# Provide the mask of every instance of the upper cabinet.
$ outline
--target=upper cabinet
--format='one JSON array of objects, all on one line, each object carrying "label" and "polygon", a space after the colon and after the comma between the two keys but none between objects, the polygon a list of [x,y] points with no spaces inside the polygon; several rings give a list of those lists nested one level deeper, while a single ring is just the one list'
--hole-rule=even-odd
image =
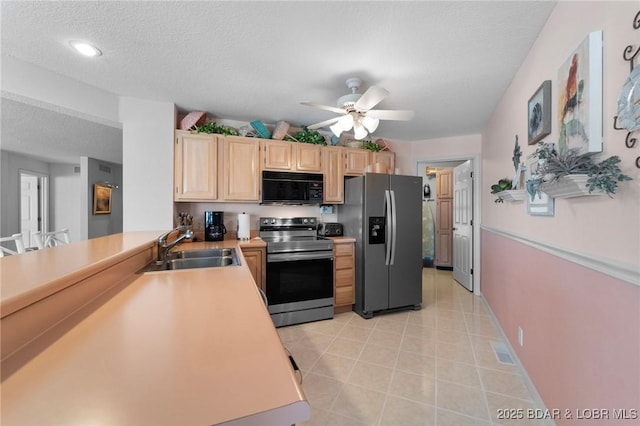
[{"label": "upper cabinet", "polygon": [[263,170],[286,171],[314,172],[318,173],[322,173],[322,146],[318,145],[293,142],[270,140],[261,140],[261,150]]},{"label": "upper cabinet", "polygon": [[344,150],[345,154],[345,169],[344,174],[350,176],[360,176],[364,174],[368,165],[370,164],[370,151],[362,149],[356,148],[347,148]]},{"label": "upper cabinet", "polygon": [[339,204],[344,203],[344,149],[341,147],[331,146],[323,147],[323,173],[324,177],[323,184],[323,194],[324,202],[328,204],[334,203]]},{"label": "upper cabinet", "polygon": [[186,131],[176,131],[174,149],[174,201],[213,201],[218,199],[217,158],[217,150],[219,141],[218,136],[209,134],[192,134]]},{"label": "upper cabinet", "polygon": [[379,152],[372,152],[371,157],[371,164],[374,165],[378,163],[383,164],[386,168],[389,173],[393,173],[395,169],[395,153],[388,151],[381,151]]},{"label": "upper cabinet", "polygon": [[224,200],[235,201],[260,201],[260,169],[259,165],[260,153],[260,142],[258,139],[235,136],[228,136],[224,138],[224,173],[223,196]]}]

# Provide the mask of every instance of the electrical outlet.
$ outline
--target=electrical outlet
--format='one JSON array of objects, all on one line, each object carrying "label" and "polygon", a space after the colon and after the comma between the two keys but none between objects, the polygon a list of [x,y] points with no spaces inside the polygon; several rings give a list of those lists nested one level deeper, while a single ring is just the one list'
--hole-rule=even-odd
[{"label": "electrical outlet", "polygon": [[518,342],[520,346],[523,346],[523,330],[519,325],[518,330]]}]

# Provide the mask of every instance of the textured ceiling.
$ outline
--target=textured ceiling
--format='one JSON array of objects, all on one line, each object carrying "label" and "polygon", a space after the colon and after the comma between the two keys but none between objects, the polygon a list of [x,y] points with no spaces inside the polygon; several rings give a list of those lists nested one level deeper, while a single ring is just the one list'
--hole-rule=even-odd
[{"label": "textured ceiling", "polygon": [[[269,124],[285,119],[295,126],[308,125],[334,117],[333,113],[298,104],[304,100],[331,105],[348,91],[344,81],[351,76],[361,77],[366,85],[379,85],[390,91],[390,96],[378,105],[379,109],[414,109],[416,117],[408,122],[383,121],[373,136],[409,141],[480,133],[556,3],[548,1],[347,2],[333,1],[246,2],[236,1],[176,2],[22,2],[2,1],[2,54],[12,56],[120,95],[172,102],[182,111],[204,110],[214,117],[245,121],[259,119]],[[91,41],[104,52],[94,61],[79,57],[66,46],[70,38]]]}]

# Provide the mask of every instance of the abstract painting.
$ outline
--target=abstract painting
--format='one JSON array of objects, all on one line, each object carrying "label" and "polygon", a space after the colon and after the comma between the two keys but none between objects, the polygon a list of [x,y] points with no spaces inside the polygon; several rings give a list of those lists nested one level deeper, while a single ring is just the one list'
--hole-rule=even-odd
[{"label": "abstract painting", "polygon": [[570,54],[568,58],[558,71],[558,112],[559,132],[558,147],[561,153],[569,149],[576,149],[580,152],[601,152],[603,135],[603,92],[602,71],[603,67],[602,38],[602,31],[594,31]]}]

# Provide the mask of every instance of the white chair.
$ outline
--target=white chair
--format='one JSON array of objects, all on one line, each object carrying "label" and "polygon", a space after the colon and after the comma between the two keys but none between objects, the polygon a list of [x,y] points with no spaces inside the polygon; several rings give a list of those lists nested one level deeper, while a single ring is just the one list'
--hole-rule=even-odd
[{"label": "white chair", "polygon": [[25,249],[21,233],[17,233],[9,237],[4,237],[0,238],[0,243],[10,242],[14,242],[16,247],[15,251],[0,245],[0,257],[2,257],[6,254],[13,255],[25,252]]},{"label": "white chair", "polygon": [[41,249],[49,247],[54,247],[60,245],[67,244],[70,242],[69,235],[69,231],[68,227],[58,231],[35,233],[33,235],[38,249]]}]

